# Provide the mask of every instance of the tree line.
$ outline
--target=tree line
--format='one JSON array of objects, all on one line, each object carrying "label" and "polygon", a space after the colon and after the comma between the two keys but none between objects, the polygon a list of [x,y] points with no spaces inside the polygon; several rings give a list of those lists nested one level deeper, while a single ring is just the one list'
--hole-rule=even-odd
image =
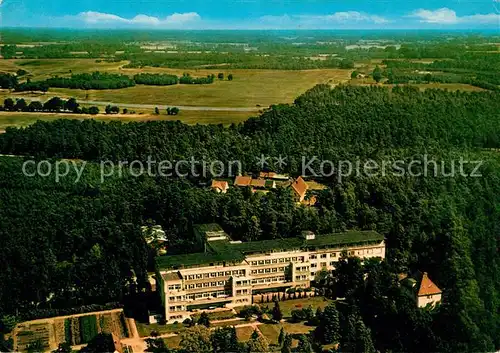
[{"label": "tree line", "polygon": [[[136,84],[153,85],[160,85],[193,84],[210,84],[214,82],[216,76],[212,74],[205,77],[193,77],[188,73],[184,73],[180,78],[174,75],[162,74],[137,74],[132,79],[126,75],[95,72],[90,74],[74,74],[69,77],[54,77],[41,81],[32,81],[28,78],[26,82],[18,83],[18,75],[0,73],[0,88],[13,89],[18,92],[27,91],[38,91],[47,92],[50,87],[77,89],[94,89],[98,90],[105,89],[117,89],[136,86]],[[217,77],[220,81],[224,79],[224,73],[219,73]],[[233,81],[233,74],[228,74],[227,81]]]},{"label": "tree line", "polygon": [[[24,98],[16,99],[15,101],[11,98],[5,98],[3,106],[0,106],[0,111],[25,112],[53,112],[57,113],[62,112],[66,112],[78,114],[90,114],[94,115],[99,113],[99,108],[95,106],[87,107],[81,107],[74,97],[67,100],[64,100],[58,97],[53,97],[43,103],[39,101],[32,101],[28,104]],[[119,112],[119,107],[106,106],[106,112],[107,114]]]}]

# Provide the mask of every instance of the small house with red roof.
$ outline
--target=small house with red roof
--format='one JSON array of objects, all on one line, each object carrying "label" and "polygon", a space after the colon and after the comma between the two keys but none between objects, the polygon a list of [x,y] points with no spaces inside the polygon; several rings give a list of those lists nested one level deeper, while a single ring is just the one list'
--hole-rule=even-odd
[{"label": "small house with red roof", "polygon": [[227,181],[221,180],[212,180],[211,188],[217,192],[220,193],[226,193],[229,188],[229,185]]},{"label": "small house with red roof", "polygon": [[307,189],[308,191],[308,186],[307,184],[301,176],[299,176],[296,180],[292,182],[291,187],[294,193],[294,196],[297,202],[303,202],[306,195]]},{"label": "small house with red roof", "polygon": [[442,297],[442,292],[440,288],[431,280],[426,272],[424,272],[421,279],[418,289],[417,296],[417,306],[421,308],[425,307],[429,304],[433,306],[441,301]]}]

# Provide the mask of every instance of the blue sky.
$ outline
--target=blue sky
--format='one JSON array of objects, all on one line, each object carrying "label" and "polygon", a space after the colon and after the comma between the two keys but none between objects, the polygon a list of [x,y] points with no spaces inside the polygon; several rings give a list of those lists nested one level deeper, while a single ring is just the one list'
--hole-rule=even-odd
[{"label": "blue sky", "polygon": [[99,28],[194,29],[400,29],[487,29],[500,30],[500,0],[346,0],[342,1],[334,0],[104,0],[0,0],[0,26]]}]

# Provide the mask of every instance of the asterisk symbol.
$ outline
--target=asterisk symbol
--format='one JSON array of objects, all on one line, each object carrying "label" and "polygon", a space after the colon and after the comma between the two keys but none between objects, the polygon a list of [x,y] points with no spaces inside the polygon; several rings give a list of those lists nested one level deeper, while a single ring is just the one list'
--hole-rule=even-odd
[{"label": "asterisk symbol", "polygon": [[286,162],[287,157],[285,156],[283,157],[280,153],[279,157],[275,157],[276,163],[278,167],[279,168],[281,169],[288,164]]},{"label": "asterisk symbol", "polygon": [[260,166],[261,169],[265,169],[263,168],[268,165],[268,163],[269,157],[267,157],[262,154],[261,155],[260,157],[256,157],[257,161],[257,165]]}]

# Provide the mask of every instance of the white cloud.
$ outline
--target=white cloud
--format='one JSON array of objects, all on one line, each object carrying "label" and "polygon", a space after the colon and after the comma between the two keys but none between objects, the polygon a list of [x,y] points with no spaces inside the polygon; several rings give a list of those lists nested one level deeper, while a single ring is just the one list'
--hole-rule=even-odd
[{"label": "white cloud", "polygon": [[308,28],[312,29],[317,28],[324,28],[347,27],[354,25],[378,25],[391,22],[389,20],[381,16],[355,11],[347,11],[345,12],[338,12],[326,15],[287,15],[287,14],[280,16],[263,16],[259,18],[259,23],[267,27],[278,28]]},{"label": "white cloud", "polygon": [[318,19],[328,21],[340,23],[354,23],[365,22],[379,24],[390,22],[388,20],[380,16],[354,11],[348,11],[346,12],[337,12],[331,15],[322,16],[318,16]]},{"label": "white cloud", "polygon": [[190,22],[197,21],[201,20],[201,19],[200,15],[195,12],[191,12],[187,13],[175,13],[171,15],[166,17],[165,22],[173,24]]},{"label": "white cloud", "polygon": [[76,18],[87,24],[98,25],[128,25],[170,27],[178,25],[183,25],[193,23],[201,20],[201,18],[196,12],[184,13],[175,13],[163,19],[156,17],[143,14],[139,14],[130,19],[124,18],[113,14],[103,13],[92,11],[88,11],[77,14]]},{"label": "white cloud", "polygon": [[496,24],[500,25],[500,14],[488,13],[490,14],[479,14],[464,16],[457,16],[456,12],[448,8],[439,8],[441,9],[433,10],[419,9],[413,12],[409,17],[414,17],[419,19],[421,23],[440,24],[446,24],[444,25],[453,24]]}]

